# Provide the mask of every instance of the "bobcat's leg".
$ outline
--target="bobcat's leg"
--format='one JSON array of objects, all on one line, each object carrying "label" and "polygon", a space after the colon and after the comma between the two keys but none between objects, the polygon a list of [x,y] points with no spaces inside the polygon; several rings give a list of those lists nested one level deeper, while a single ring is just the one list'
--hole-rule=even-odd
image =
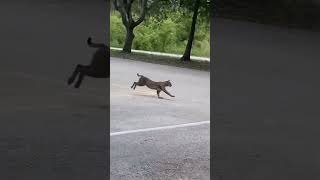
[{"label": "bobcat's leg", "polygon": [[168,95],[172,97],[176,97],[172,95],[164,88],[161,89]]},{"label": "bobcat's leg", "polygon": [[135,91],[136,85],[137,87],[137,82],[134,82],[134,86],[133,88]]},{"label": "bobcat's leg", "polygon": [[136,82],[134,82],[131,87],[132,88],[135,86]]},{"label": "bobcat's leg", "polygon": [[92,72],[92,68],[89,67],[91,66],[79,66],[78,70],[80,74],[78,77],[78,79],[74,87],[77,88],[79,88],[83,80],[85,75],[87,75],[92,76],[94,72]]},{"label": "bobcat's leg", "polygon": [[84,78],[85,74],[82,72],[80,72],[80,74],[76,83],[74,87],[77,88],[79,88]]},{"label": "bobcat's leg", "polygon": [[144,86],[146,84],[144,82],[139,80],[138,82],[134,82],[134,86],[133,89],[135,89],[137,85],[140,86]]},{"label": "bobcat's leg", "polygon": [[72,74],[69,78],[68,81],[68,85],[72,84],[74,81],[79,72],[79,69],[81,69],[82,65],[78,64],[74,70]]},{"label": "bobcat's leg", "polygon": [[157,95],[159,99],[161,99],[163,98],[159,96],[161,95],[159,95],[161,91],[162,90],[157,90]]}]

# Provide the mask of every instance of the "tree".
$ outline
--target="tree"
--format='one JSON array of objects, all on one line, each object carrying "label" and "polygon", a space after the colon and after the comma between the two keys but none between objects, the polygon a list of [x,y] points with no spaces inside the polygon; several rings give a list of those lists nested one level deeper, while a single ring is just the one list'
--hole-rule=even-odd
[{"label": "tree", "polygon": [[194,36],[196,28],[196,23],[198,15],[200,4],[200,0],[196,0],[194,4],[194,8],[193,15],[192,19],[191,28],[187,45],[184,53],[181,59],[183,61],[190,61],[191,52]]},{"label": "tree", "polygon": [[150,1],[150,5],[148,8],[148,15],[154,17],[155,17],[158,19],[164,19],[167,13],[170,12],[177,11],[180,7],[180,0],[155,0],[151,2]]},{"label": "tree", "polygon": [[139,0],[140,10],[140,14],[136,22],[133,18],[133,16],[132,7],[135,0],[113,0],[113,5],[115,9],[116,10],[120,13],[122,18],[122,22],[125,27],[126,31],[126,35],[125,42],[123,49],[124,52],[130,53],[132,48],[132,44],[135,36],[134,33],[134,28],[136,27],[144,21],[146,14],[147,4],[147,0]]}]

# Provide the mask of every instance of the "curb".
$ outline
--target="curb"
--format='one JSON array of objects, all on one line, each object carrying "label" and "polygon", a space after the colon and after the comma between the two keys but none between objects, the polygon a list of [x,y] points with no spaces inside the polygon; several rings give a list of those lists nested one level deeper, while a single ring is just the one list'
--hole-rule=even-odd
[{"label": "curb", "polygon": [[[175,57],[179,58],[183,56],[182,55],[176,54],[165,53],[159,52],[146,51],[140,50],[136,50],[132,49],[132,52],[144,54],[148,54],[162,56],[171,57]],[[203,61],[209,61],[210,63],[210,58],[202,57],[192,56],[190,57],[192,60]],[[122,48],[110,47],[110,49],[120,51],[122,51]]]}]

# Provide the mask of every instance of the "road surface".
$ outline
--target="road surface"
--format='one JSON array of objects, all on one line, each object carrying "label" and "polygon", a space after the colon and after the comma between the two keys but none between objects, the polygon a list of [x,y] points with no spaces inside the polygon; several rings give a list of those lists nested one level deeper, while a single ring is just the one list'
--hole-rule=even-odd
[{"label": "road surface", "polygon": [[[210,179],[210,123],[210,73],[207,72],[167,66],[116,58],[111,58],[110,101],[111,126],[110,130],[111,134],[110,162],[111,170],[111,179],[123,180],[158,179]],[[130,88],[134,81],[138,81],[137,73],[144,75],[156,81],[170,80],[173,86],[166,89],[176,97],[172,98],[162,92],[159,94],[165,99],[158,99],[155,90],[151,90],[146,87],[137,86],[135,90]]]},{"label": "road surface", "polygon": [[103,179],[107,177],[106,169],[108,148],[106,147],[107,131],[108,103],[107,80],[86,78],[81,89],[76,90],[66,85],[66,80],[77,63],[88,63],[94,50],[86,46],[86,37],[91,36],[98,41],[104,41],[106,34],[106,7],[103,1],[92,1],[88,2],[82,1],[46,1],[13,1],[3,0],[0,5],[1,37],[0,70],[1,74],[0,79],[1,84],[0,93],[1,98],[0,105],[0,165],[0,179],[6,180],[33,179],[66,179],[70,180],[91,179]]},{"label": "road surface", "polygon": [[320,161],[319,157],[320,147],[318,140],[320,136],[319,99],[320,86],[319,82],[320,36],[318,32],[311,32],[287,29],[220,19],[216,19],[213,23],[214,40],[215,74],[214,82],[215,92],[215,111],[213,135],[214,148],[212,168],[215,180],[262,180],[307,179],[312,180],[320,179]]}]

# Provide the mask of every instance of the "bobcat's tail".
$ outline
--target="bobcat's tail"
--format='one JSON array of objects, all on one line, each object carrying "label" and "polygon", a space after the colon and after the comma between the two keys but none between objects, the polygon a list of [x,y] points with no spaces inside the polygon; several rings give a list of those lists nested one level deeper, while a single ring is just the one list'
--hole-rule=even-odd
[{"label": "bobcat's tail", "polygon": [[106,45],[102,43],[94,43],[92,42],[92,38],[90,37],[88,37],[87,42],[88,46],[91,47],[98,48],[102,47],[106,47]]},{"label": "bobcat's tail", "polygon": [[140,77],[142,76],[137,73],[137,76]]}]

